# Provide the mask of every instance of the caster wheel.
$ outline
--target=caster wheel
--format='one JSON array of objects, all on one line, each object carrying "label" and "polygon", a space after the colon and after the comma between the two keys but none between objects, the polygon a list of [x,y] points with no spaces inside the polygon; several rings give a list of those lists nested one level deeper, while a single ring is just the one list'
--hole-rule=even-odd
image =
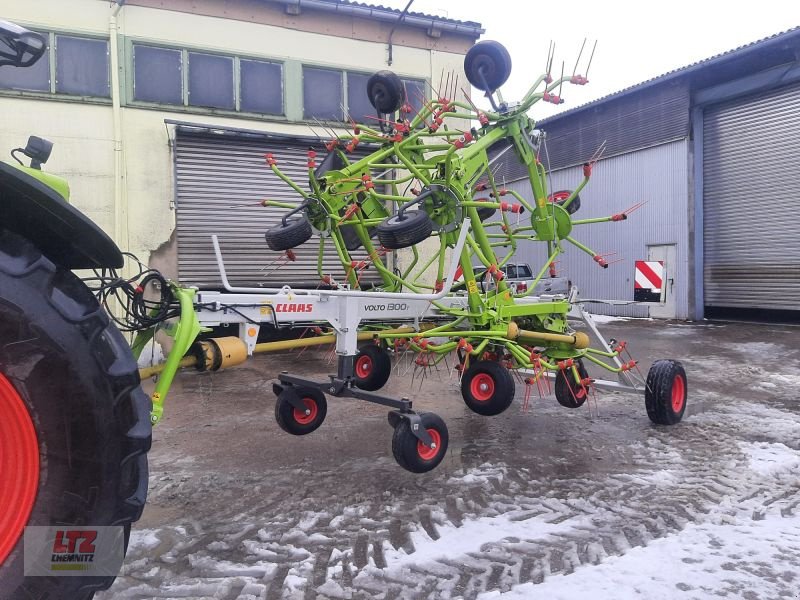
[{"label": "caster wheel", "polygon": [[374,74],[368,79],[367,86],[367,92],[368,98],[373,107],[381,114],[390,114],[394,113],[401,108],[405,101],[405,88],[400,78],[394,73],[387,70],[383,70]]},{"label": "caster wheel", "polygon": [[434,469],[443,459],[447,451],[449,436],[447,428],[443,420],[437,415],[433,413],[419,413],[421,424],[427,431],[433,442],[431,446],[427,446],[415,436],[411,429],[410,421],[406,418],[402,419],[397,425],[394,430],[392,442],[392,451],[395,459],[400,466],[413,473],[423,473]]},{"label": "caster wheel", "polygon": [[380,242],[385,248],[394,249],[399,249],[412,246],[428,238],[433,230],[433,222],[424,210],[411,210],[388,218],[376,228],[377,236]]},{"label": "caster wheel", "polygon": [[[559,404],[568,408],[577,408],[583,405],[588,397],[589,390],[575,381],[573,373],[571,369],[566,369],[557,371],[554,385],[556,398]],[[581,360],[576,360],[576,367],[581,378],[584,379],[588,377],[588,373]]]},{"label": "caster wheel", "polygon": [[645,402],[648,415],[651,421],[656,424],[673,425],[681,421],[686,408],[688,386],[685,370],[680,362],[672,360],[657,360],[651,367],[648,373],[645,392]]},{"label": "caster wheel", "polygon": [[282,222],[266,231],[265,238],[268,246],[271,250],[282,251],[290,249],[298,246],[309,240],[312,236],[312,228],[310,223],[305,216],[289,217],[285,223]]},{"label": "caster wheel", "polygon": [[[548,197],[549,201],[560,206],[562,206],[564,202],[572,193],[569,189],[555,192]],[[581,203],[580,196],[576,195],[572,202],[568,206],[566,210],[569,214],[573,214],[579,210]]]},{"label": "caster wheel", "polygon": [[356,357],[354,366],[355,384],[358,388],[368,391],[375,391],[380,389],[385,385],[389,378],[391,373],[391,359],[387,351],[381,347],[375,344],[369,344],[362,347]]},{"label": "caster wheel", "polygon": [[[284,431],[293,435],[306,435],[316,430],[324,421],[327,411],[327,402],[324,394],[318,390],[312,388],[298,387],[287,387],[277,397],[275,408],[275,417],[278,424]],[[289,401],[290,394],[296,394],[305,406],[305,411],[300,410]]]},{"label": "caster wheel", "polygon": [[497,41],[486,40],[479,42],[470,48],[464,59],[464,69],[468,80],[473,86],[482,91],[491,93],[504,84],[511,72],[511,58],[505,47]]},{"label": "caster wheel", "polygon": [[487,416],[493,416],[501,413],[511,405],[515,392],[515,384],[510,372],[498,362],[485,360],[472,363],[462,377],[461,390],[465,404],[473,411],[479,414]]}]

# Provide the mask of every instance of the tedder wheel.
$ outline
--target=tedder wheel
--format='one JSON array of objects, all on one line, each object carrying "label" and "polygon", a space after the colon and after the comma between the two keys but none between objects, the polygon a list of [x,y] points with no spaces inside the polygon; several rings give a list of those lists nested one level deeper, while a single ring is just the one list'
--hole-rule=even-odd
[{"label": "tedder wheel", "polygon": [[[122,526],[126,544],[132,523],[138,519],[145,503],[148,480],[146,456],[151,444],[150,400],[140,387],[137,365],[128,345],[90,291],[73,273],[58,268],[27,241],[17,235],[0,231],[0,592],[3,598],[89,599],[95,591],[109,588],[114,576],[23,577],[23,527],[28,526],[89,527]],[[50,554],[40,560],[47,565]]]},{"label": "tedder wheel", "polygon": [[355,383],[358,388],[368,391],[375,391],[380,389],[385,385],[389,378],[391,373],[391,359],[387,351],[378,345],[371,343],[360,348],[359,352],[356,356],[354,365]]},{"label": "tedder wheel", "polygon": [[[552,193],[548,198],[548,200],[560,206],[562,206],[564,202],[573,192],[569,190],[563,190]],[[572,202],[568,206],[566,209],[569,214],[573,214],[578,211],[581,205],[580,195],[576,195]]]},{"label": "tedder wheel", "polygon": [[483,207],[477,209],[477,213],[480,220],[484,222],[493,217],[496,213],[496,209],[491,207]]},{"label": "tedder wheel", "polygon": [[[556,375],[554,389],[556,398],[559,404],[568,408],[577,408],[583,405],[587,399],[588,395],[588,388],[574,381],[574,376],[571,369],[559,370]],[[582,361],[577,359],[576,367],[582,380],[588,378],[588,373]]]},{"label": "tedder wheel", "polygon": [[382,70],[372,75],[367,82],[367,92],[368,98],[373,107],[381,114],[389,114],[394,113],[401,108],[405,101],[405,89],[402,80],[393,72],[386,70]]},{"label": "tedder wheel", "polygon": [[679,423],[685,412],[688,388],[685,370],[680,362],[672,360],[657,360],[651,367],[648,373],[645,392],[645,402],[648,415],[651,421],[656,424],[671,425]]},{"label": "tedder wheel", "polygon": [[413,434],[409,420],[405,419],[400,420],[394,430],[392,442],[392,451],[395,459],[402,468],[415,473],[423,473],[434,469],[443,459],[447,451],[449,436],[447,428],[443,420],[437,415],[433,413],[419,413],[422,426],[426,429],[432,440],[432,446],[427,446]]},{"label": "tedder wheel", "polygon": [[267,230],[265,234],[265,238],[268,246],[271,250],[278,251],[284,251],[298,246],[309,240],[312,235],[312,228],[310,223],[305,216],[297,216],[288,218],[285,223],[282,221],[277,225]]},{"label": "tedder wheel", "polygon": [[406,211],[388,218],[376,228],[378,239],[385,248],[392,249],[399,249],[412,246],[426,239],[431,235],[433,228],[433,223],[428,214],[424,210]]},{"label": "tedder wheel", "polygon": [[[293,435],[305,435],[311,433],[321,426],[326,416],[327,410],[327,402],[324,394],[318,389],[296,386],[286,388],[277,396],[275,408],[275,417],[278,424],[284,431]],[[306,408],[304,412],[300,410],[291,404],[289,400],[289,394],[297,394]]]},{"label": "tedder wheel", "polygon": [[498,42],[490,40],[484,40],[471,47],[464,58],[464,68],[467,78],[472,85],[483,92],[493,92],[505,83],[510,74],[512,65],[510,55],[504,46]]},{"label": "tedder wheel", "polygon": [[513,400],[515,392],[515,384],[510,372],[504,366],[497,362],[489,360],[481,360],[471,364],[462,376],[461,390],[464,401],[471,410],[481,415],[490,416],[500,414],[510,406]]}]

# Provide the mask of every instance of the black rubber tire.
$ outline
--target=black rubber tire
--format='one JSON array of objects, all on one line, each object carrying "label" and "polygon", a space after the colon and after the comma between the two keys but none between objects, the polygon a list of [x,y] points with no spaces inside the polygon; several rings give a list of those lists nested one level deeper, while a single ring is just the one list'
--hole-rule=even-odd
[{"label": "black rubber tire", "polygon": [[305,216],[295,216],[287,219],[285,225],[282,220],[277,226],[271,228],[265,232],[266,243],[271,250],[278,251],[283,251],[294,248],[304,243],[310,239],[313,235],[311,224]]},{"label": "black rubber tire", "polygon": [[[492,416],[500,414],[508,408],[513,401],[515,393],[515,385],[513,377],[506,367],[495,361],[483,360],[471,363],[463,375],[461,383],[461,391],[464,402],[472,411],[485,416]],[[479,399],[476,395],[477,390],[473,389],[473,381],[478,377],[482,378],[490,388],[491,392],[487,397]],[[490,377],[491,383],[484,378]],[[481,385],[479,380],[475,385]]]},{"label": "black rubber tire", "polygon": [[406,211],[401,215],[393,215],[376,227],[377,237],[383,247],[390,249],[399,249],[412,246],[428,238],[433,230],[433,223],[426,211],[418,210]]},{"label": "black rubber tire", "polygon": [[[493,92],[505,83],[511,72],[512,64],[510,55],[506,48],[498,42],[490,40],[483,40],[471,47],[465,56],[464,63],[464,68],[468,81],[479,90],[486,92]],[[483,70],[483,79],[478,75]]]},{"label": "black rubber tire", "polygon": [[[578,408],[584,404],[588,398],[589,390],[575,382],[571,369],[559,370],[556,375],[554,387],[555,395],[556,399],[560,405],[569,408]],[[581,379],[586,379],[589,375],[582,361],[577,359],[576,366]]]},{"label": "black rubber tire", "polygon": [[[549,200],[562,207],[567,197],[572,194],[572,190],[560,190],[555,192],[549,196]],[[580,209],[581,203],[580,196],[577,194],[573,200],[566,209],[569,214],[574,214]],[[566,197],[560,200],[557,199],[566,193]],[[552,199],[556,198],[556,201]]]},{"label": "black rubber tire", "polygon": [[401,79],[393,72],[386,70],[382,70],[372,75],[367,82],[367,92],[368,98],[372,106],[381,114],[392,114],[399,110],[405,102],[405,88]]},{"label": "black rubber tire", "polygon": [[[388,352],[383,348],[374,343],[370,343],[361,347],[355,359],[354,367],[355,375],[355,385],[360,389],[368,391],[375,391],[380,389],[386,384],[390,377],[392,368],[391,359]],[[369,363],[369,368],[365,371],[360,368],[360,360]]]},{"label": "black rubber tire", "polygon": [[414,473],[422,473],[430,471],[440,464],[446,454],[449,440],[449,434],[445,423],[442,418],[433,413],[419,413],[422,426],[430,432],[431,429],[435,430],[439,437],[439,443],[433,455],[429,457],[423,457],[419,451],[427,452],[426,448],[413,433],[408,419],[402,419],[394,429],[392,441],[392,453],[397,463],[403,468]]},{"label": "black rubber tire", "polygon": [[497,209],[489,207],[484,207],[482,208],[478,208],[477,211],[478,216],[481,222],[484,222],[493,217],[496,213]]},{"label": "black rubber tire", "polygon": [[[90,291],[73,273],[58,268],[27,241],[17,235],[0,231],[0,369],[28,407],[39,442],[41,471],[38,490],[28,525],[123,526],[127,543],[131,524],[139,518],[146,501],[148,474],[146,455],[151,446],[150,399],[140,386],[137,364],[128,345]],[[21,539],[0,569],[0,595],[5,598],[89,599],[96,591],[109,588],[115,577],[23,577],[23,556]]]},{"label": "black rubber tire", "polygon": [[[285,388],[277,397],[275,407],[275,417],[278,424],[284,431],[293,435],[306,435],[313,432],[321,426],[327,414],[327,403],[325,395],[317,389],[298,386]],[[305,417],[298,415],[299,411],[288,401],[289,394],[297,393],[312,413],[308,422],[304,422]]]},{"label": "black rubber tire", "polygon": [[[645,403],[648,416],[653,423],[664,425],[674,425],[681,421],[686,408],[688,387],[685,370],[680,362],[672,360],[659,360],[653,363],[648,373],[645,391]],[[674,402],[673,394],[683,398],[677,411]]]}]

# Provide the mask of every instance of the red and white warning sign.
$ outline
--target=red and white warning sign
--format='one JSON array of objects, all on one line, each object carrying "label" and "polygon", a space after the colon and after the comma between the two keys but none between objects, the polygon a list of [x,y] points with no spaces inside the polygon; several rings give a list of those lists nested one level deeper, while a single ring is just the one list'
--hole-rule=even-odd
[{"label": "red and white warning sign", "polygon": [[661,302],[662,293],[664,278],[664,261],[635,261],[634,300],[642,302]]}]

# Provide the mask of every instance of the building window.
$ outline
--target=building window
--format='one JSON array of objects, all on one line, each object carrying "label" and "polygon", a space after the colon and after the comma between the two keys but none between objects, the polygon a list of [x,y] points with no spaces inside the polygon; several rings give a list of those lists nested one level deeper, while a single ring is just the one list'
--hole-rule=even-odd
[{"label": "building window", "polygon": [[51,88],[50,75],[50,50],[48,46],[42,58],[31,67],[18,67],[7,65],[0,67],[0,88],[26,91],[49,92]]},{"label": "building window", "polygon": [[282,64],[253,60],[240,59],[240,111],[280,115],[284,113],[283,105]]},{"label": "building window", "polygon": [[364,74],[347,72],[347,92],[348,112],[350,116],[356,123],[377,125],[376,116],[376,111],[373,107],[367,95],[367,82],[371,76]]},{"label": "building window", "polygon": [[62,35],[56,35],[56,92],[66,94],[110,98],[109,47],[109,43],[105,40],[88,39]]},{"label": "building window", "polygon": [[219,108],[231,110],[235,109],[233,69],[234,63],[233,58],[199,53],[189,52],[188,57],[189,67],[188,78],[189,96],[188,101],[191,106]]},{"label": "building window", "polygon": [[182,54],[181,50],[176,50],[138,45],[133,45],[134,76],[133,89],[133,99],[139,101],[179,105],[183,105],[182,66]]},{"label": "building window", "polygon": [[342,121],[343,117],[342,105],[343,101],[342,95],[342,72],[338,71],[303,66],[303,114],[305,119],[331,120]]}]

